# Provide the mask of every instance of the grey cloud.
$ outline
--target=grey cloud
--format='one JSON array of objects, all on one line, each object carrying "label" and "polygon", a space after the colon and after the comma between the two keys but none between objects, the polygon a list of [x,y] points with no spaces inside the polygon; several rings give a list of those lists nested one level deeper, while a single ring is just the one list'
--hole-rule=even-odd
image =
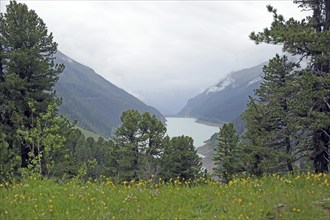
[{"label": "grey cloud", "polygon": [[42,17],[55,37],[61,51],[76,60],[91,67],[108,80],[134,94],[139,98],[167,113],[175,113],[191,97],[215,83],[231,71],[256,65],[268,59],[276,52],[280,52],[280,48],[266,45],[257,46],[247,38],[250,32],[261,30],[270,24],[272,17],[267,11],[265,6],[270,3],[286,16],[297,16],[299,11],[293,3],[285,1],[247,1],[213,1],[209,2],[193,1],[168,2],[146,1],[28,1],[24,2]]}]

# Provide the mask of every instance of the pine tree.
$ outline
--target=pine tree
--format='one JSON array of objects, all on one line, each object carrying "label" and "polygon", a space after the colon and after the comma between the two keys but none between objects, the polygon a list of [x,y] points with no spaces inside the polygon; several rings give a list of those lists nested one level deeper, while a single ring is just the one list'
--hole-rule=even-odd
[{"label": "pine tree", "polygon": [[244,168],[248,173],[259,177],[266,173],[273,173],[278,171],[278,165],[277,156],[280,152],[274,148],[269,147],[268,141],[272,139],[271,134],[273,127],[272,120],[270,120],[270,112],[265,105],[260,104],[257,101],[250,97],[250,100],[247,106],[247,110],[243,113],[242,117],[246,122],[246,131],[243,136],[243,143],[242,152],[241,156]]},{"label": "pine tree", "polygon": [[[30,143],[22,142],[17,137],[16,131],[19,129],[27,130],[33,128],[33,118],[37,118],[38,115],[46,112],[49,104],[54,102],[55,98],[53,87],[63,69],[63,65],[56,64],[54,60],[57,49],[57,45],[53,40],[52,34],[48,34],[47,27],[40,17],[33,10],[29,10],[25,4],[18,3],[12,0],[7,7],[6,13],[0,15],[0,93],[0,130],[7,134],[6,139],[9,148],[13,151],[19,150],[21,158],[21,167],[27,167],[30,162],[29,154],[31,150]],[[33,102],[36,111],[32,112],[28,102]]]},{"label": "pine tree", "polygon": [[225,124],[221,127],[218,139],[218,143],[215,149],[215,153],[213,157],[213,160],[215,164],[214,173],[221,179],[226,183],[231,180],[233,175],[241,171],[242,171],[241,157],[241,150],[239,144],[239,138],[234,127],[233,123],[228,123],[230,124]]},{"label": "pine tree", "polygon": [[201,170],[201,159],[198,154],[193,144],[193,138],[186,136],[181,136],[177,137],[173,137],[172,139],[166,138],[164,140],[166,143],[163,145],[165,146],[164,153],[162,156],[162,167],[161,174],[163,178],[167,179],[178,177],[182,180],[195,179],[200,174]]},{"label": "pine tree", "polygon": [[264,135],[267,135],[267,140],[263,144],[270,150],[278,152],[277,156],[279,156],[277,163],[278,167],[277,171],[282,171],[285,163],[288,171],[293,171],[294,154],[293,149],[292,142],[295,136],[295,131],[291,117],[292,115],[292,106],[290,101],[294,96],[293,92],[294,90],[291,84],[295,76],[294,67],[298,67],[295,63],[289,62],[286,56],[281,57],[277,55],[272,59],[270,60],[268,65],[265,66],[263,70],[265,75],[264,76],[260,88],[256,90],[255,94],[257,95],[259,105],[263,105],[267,112],[267,123],[269,128],[264,130]]},{"label": "pine tree", "polygon": [[160,155],[163,151],[162,142],[167,128],[154,116],[150,116],[149,112],[141,114],[135,110],[128,110],[121,115],[122,125],[116,130],[115,135],[116,149],[113,153],[117,156],[117,173],[120,179],[130,180],[131,179],[144,179],[153,175],[157,175],[159,168],[159,163]]},{"label": "pine tree", "polygon": [[[257,34],[253,32],[250,36],[256,43],[282,44],[284,51],[300,57],[300,61],[305,58],[308,62],[307,67],[300,70],[298,76],[295,80],[296,88],[296,95],[295,100],[299,100],[300,103],[293,101],[293,103],[297,105],[294,116],[297,121],[295,124],[296,128],[300,128],[300,133],[306,134],[304,139],[309,138],[308,140],[299,140],[300,142],[311,143],[312,147],[311,159],[313,159],[314,163],[315,172],[328,172],[329,157],[330,111],[330,86],[329,81],[330,61],[329,44],[328,40],[330,35],[330,2],[326,0],[303,0],[299,1],[295,1],[299,6],[305,10],[311,10],[313,14],[300,21],[295,20],[292,18],[285,20],[283,16],[278,14],[275,8],[268,6],[268,11],[272,13],[274,18],[270,28],[265,28],[264,31]],[[304,150],[308,150],[307,143]]]}]

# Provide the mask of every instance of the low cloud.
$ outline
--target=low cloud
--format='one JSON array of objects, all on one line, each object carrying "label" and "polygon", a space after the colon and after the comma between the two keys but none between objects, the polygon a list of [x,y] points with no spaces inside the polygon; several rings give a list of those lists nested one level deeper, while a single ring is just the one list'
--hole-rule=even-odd
[{"label": "low cloud", "polygon": [[121,1],[20,1],[26,3],[30,8],[35,10],[47,25],[49,30],[53,33],[61,51],[79,62],[89,66],[109,81],[126,90],[130,91],[148,104],[153,105],[166,113],[175,113],[182,107],[189,98],[217,82],[232,70],[237,70],[259,64],[270,58],[276,52],[280,52],[280,48],[267,45],[257,46],[247,38],[251,31],[259,31],[268,26],[272,20],[272,15],[268,13],[265,6],[270,3],[276,7],[280,13],[290,17],[299,15],[299,10],[292,2],[282,1],[267,2],[263,1],[246,2],[242,1],[211,1],[207,2],[191,1]]}]

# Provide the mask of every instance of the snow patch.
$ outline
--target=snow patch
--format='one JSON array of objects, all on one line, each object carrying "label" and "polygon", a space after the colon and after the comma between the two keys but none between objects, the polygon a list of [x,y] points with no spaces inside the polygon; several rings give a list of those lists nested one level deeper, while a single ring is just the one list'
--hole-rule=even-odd
[{"label": "snow patch", "polygon": [[263,79],[260,77],[257,78],[252,80],[248,83],[246,87],[250,86],[250,85],[260,81]]},{"label": "snow patch", "polygon": [[222,81],[220,85],[216,85],[208,88],[205,93],[207,94],[215,92],[219,92],[223,90],[233,83],[235,80],[230,77],[228,77],[223,81]]},{"label": "snow patch", "polygon": [[63,60],[69,62],[69,63],[73,63],[73,60],[69,58],[63,57],[62,58]]}]

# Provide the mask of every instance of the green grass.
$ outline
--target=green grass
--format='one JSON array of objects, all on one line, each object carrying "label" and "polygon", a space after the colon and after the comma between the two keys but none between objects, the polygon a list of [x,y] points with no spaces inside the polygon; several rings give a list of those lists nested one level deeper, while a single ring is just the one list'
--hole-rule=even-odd
[{"label": "green grass", "polygon": [[290,176],[282,177],[274,175],[257,179],[236,179],[228,184],[224,185],[200,179],[194,183],[181,182],[174,180],[169,183],[165,183],[161,180],[157,180],[157,185],[154,180],[135,183],[113,184],[110,179],[106,179],[85,183],[75,180],[59,183],[49,180],[43,180],[36,178],[30,178],[20,183],[12,184],[5,183],[0,185],[0,219],[198,219],[330,219],[330,175],[323,175],[306,174],[299,176]]},{"label": "green grass", "polygon": [[95,138],[93,139],[96,141],[97,141],[99,137],[103,137],[104,139],[104,137],[96,133],[85,129],[77,126],[77,127],[83,134],[86,138],[89,137]]}]

